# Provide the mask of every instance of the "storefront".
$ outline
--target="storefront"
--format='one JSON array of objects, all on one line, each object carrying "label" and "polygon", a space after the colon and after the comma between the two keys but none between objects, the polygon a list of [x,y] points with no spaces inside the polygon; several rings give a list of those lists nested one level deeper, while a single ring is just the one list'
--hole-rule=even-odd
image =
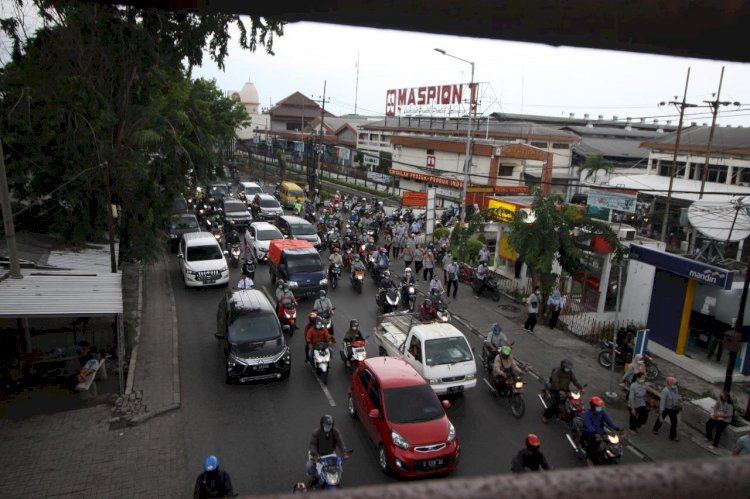
[{"label": "storefront", "polygon": [[[711,347],[718,347],[722,333],[733,328],[733,323],[738,313],[742,282],[734,282],[734,272],[691,259],[638,245],[632,244],[630,248],[630,258],[656,267],[648,315],[647,326],[651,331],[650,339],[680,355],[707,355]],[[747,353],[750,314],[745,307],[742,342],[735,369],[742,374],[750,374],[750,359]]]}]

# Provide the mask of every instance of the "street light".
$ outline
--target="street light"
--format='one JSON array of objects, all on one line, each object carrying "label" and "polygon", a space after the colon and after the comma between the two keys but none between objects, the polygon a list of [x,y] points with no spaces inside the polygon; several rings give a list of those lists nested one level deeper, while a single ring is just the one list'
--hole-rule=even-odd
[{"label": "street light", "polygon": [[441,54],[461,61],[471,65],[471,79],[469,89],[470,93],[469,98],[469,112],[467,132],[467,138],[464,168],[464,178],[461,199],[463,206],[461,210],[461,214],[460,221],[463,226],[465,223],[467,207],[466,204],[467,190],[469,179],[470,158],[471,150],[472,117],[473,105],[473,92],[475,63],[448,53],[444,49],[435,48],[434,50]]}]

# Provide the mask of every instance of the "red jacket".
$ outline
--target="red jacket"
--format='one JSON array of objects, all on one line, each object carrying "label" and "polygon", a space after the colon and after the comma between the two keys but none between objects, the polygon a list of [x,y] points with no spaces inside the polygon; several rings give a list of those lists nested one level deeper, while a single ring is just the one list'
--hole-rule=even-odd
[{"label": "red jacket", "polygon": [[307,325],[305,332],[305,340],[309,346],[314,347],[318,343],[322,341],[327,341],[328,343],[332,343],[332,338],[327,329],[328,328],[322,327],[321,329],[317,329],[311,325]]}]

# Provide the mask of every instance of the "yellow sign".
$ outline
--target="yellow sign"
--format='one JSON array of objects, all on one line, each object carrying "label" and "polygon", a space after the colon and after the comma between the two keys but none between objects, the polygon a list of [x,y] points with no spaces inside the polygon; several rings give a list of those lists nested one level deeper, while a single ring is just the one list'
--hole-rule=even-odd
[{"label": "yellow sign", "polygon": [[509,203],[493,199],[489,199],[488,209],[495,209],[499,210],[497,217],[500,221],[506,222],[510,222],[513,218],[514,214],[518,208],[516,205]]},{"label": "yellow sign", "polygon": [[504,236],[500,238],[500,242],[498,254],[499,258],[503,259],[509,262],[514,263],[518,258],[518,253],[512,248],[510,246],[508,242],[509,236]]},{"label": "yellow sign", "polygon": [[487,186],[470,186],[467,188],[467,192],[474,193],[490,193],[494,192],[494,187],[490,186],[486,187]]}]

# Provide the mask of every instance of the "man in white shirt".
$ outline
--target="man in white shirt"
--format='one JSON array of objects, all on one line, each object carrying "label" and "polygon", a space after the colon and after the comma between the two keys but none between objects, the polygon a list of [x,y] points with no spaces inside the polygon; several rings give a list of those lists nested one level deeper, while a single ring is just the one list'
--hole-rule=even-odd
[{"label": "man in white shirt", "polygon": [[254,285],[253,281],[249,276],[247,272],[243,271],[242,276],[237,285],[236,288],[241,290],[244,289],[252,289]]}]

